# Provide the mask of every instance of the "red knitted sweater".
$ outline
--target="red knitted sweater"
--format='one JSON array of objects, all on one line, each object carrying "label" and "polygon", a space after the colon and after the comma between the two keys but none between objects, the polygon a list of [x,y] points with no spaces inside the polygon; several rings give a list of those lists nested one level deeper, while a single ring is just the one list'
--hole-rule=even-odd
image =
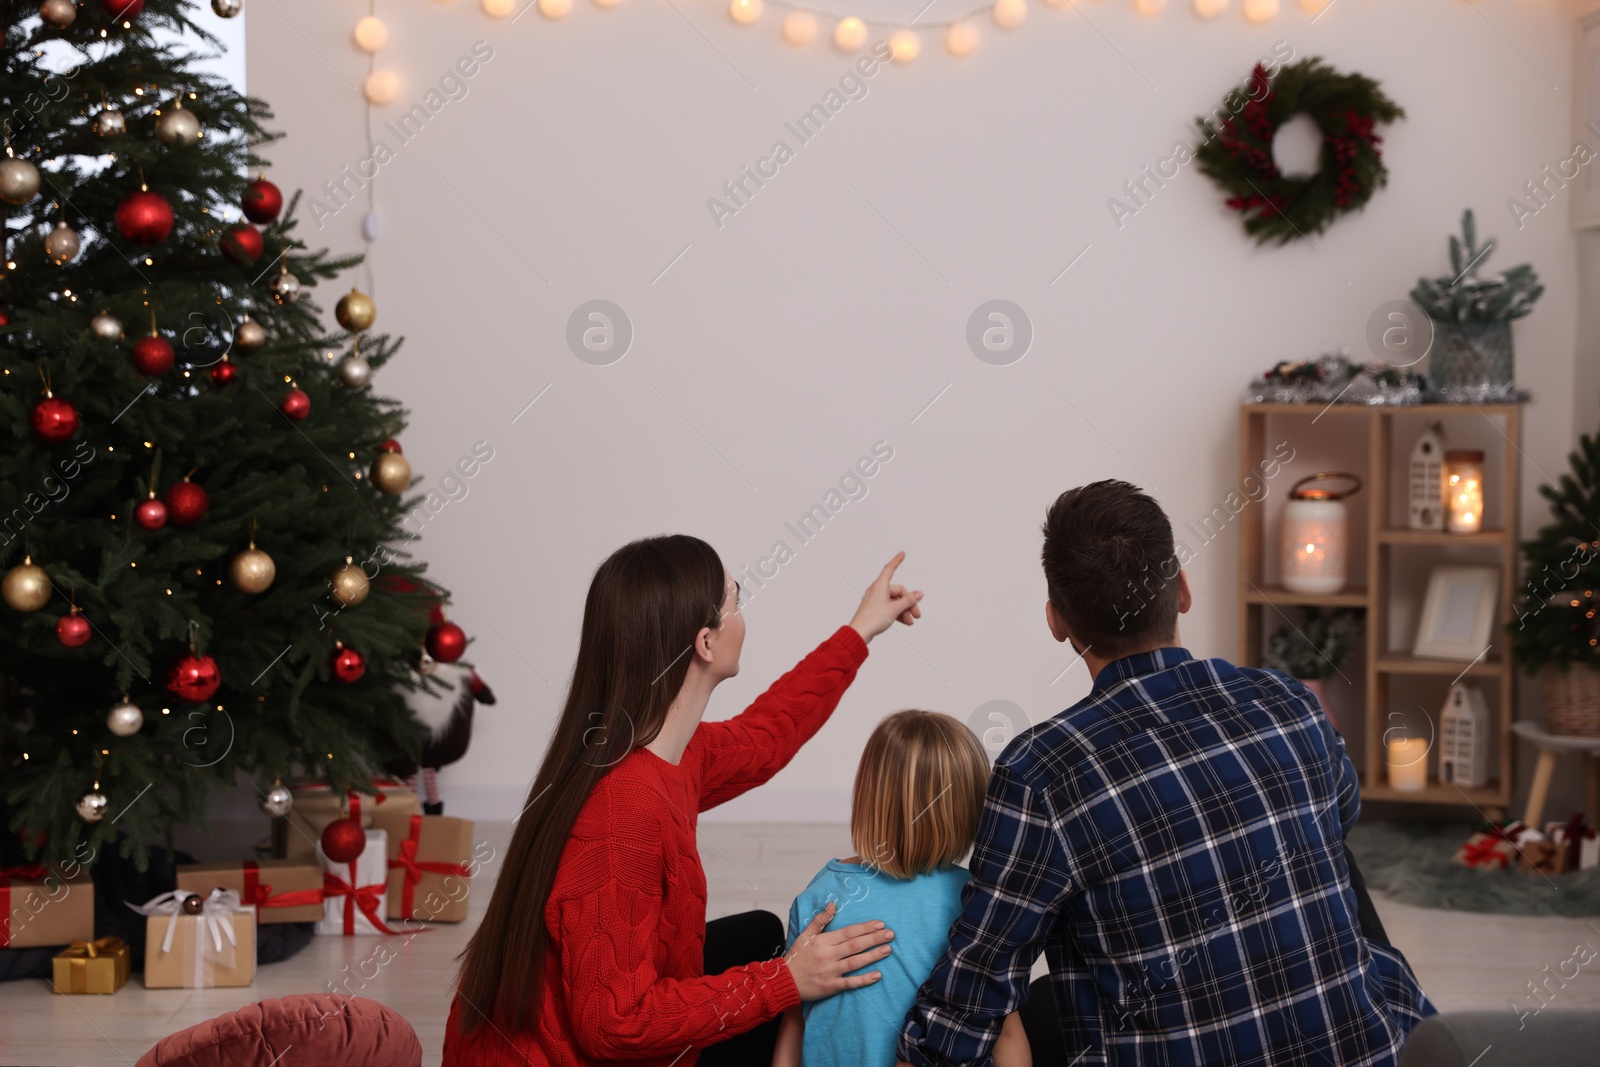
[{"label": "red knitted sweater", "polygon": [[443,1067],[580,1067],[616,1063],[692,1067],[701,1048],[752,1029],[800,1002],[792,974],[782,958],[703,976],[706,884],[696,845],[697,815],[772,778],[825,723],[867,655],[867,645],[853,627],[840,628],[734,719],[700,723],[676,766],[639,747],[609,770],[582,808],[561,857],[544,915],[551,942],[537,1024],[529,1033],[509,1034],[489,1023],[466,1035],[459,1028],[459,996],[452,1005],[444,1041]]}]

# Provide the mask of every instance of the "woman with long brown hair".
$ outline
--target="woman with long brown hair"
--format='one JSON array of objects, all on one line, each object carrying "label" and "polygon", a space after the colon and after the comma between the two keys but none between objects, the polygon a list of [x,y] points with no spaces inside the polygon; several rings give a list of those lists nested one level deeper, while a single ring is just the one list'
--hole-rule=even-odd
[{"label": "woman with long brown hair", "polygon": [[698,814],[768,780],[824,725],[867,654],[867,642],[897,620],[912,625],[922,594],[892,583],[904,553],[895,555],[868,588],[854,616],[733,720],[700,722],[713,688],[736,673],[745,629],[735,583],[711,547],[696,537],[677,535],[632,541],[601,563],[588,591],[576,664],[566,702],[517,824],[485,916],[466,949],[444,1041],[444,1065],[547,1065],[769,1063],[778,1018],[792,1006],[876,981],[879,973],[845,976],[887,956],[893,932],[870,920],[827,932],[832,906],[814,918],[786,955],[781,921],[764,911],[705,923],[706,887],[695,838]]}]

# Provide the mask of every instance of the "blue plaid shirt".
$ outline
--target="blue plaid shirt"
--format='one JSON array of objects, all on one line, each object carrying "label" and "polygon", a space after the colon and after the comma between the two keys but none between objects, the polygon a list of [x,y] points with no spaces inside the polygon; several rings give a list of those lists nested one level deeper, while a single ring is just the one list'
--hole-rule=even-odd
[{"label": "blue plaid shirt", "polygon": [[1342,740],[1307,689],[1282,674],[1192,658],[1184,648],[1169,647],[1108,663],[1084,701],[1014,739],[996,761],[962,899],[963,911],[950,930],[949,944],[905,1019],[896,1055],[916,1067],[989,1064],[1001,1022],[1025,1000],[1032,963],[1044,950],[1072,1067],[1105,1064],[1210,1065],[1256,1063],[1334,1067],[1394,1064],[1406,1036],[1432,1008],[1400,952],[1362,937],[1341,842],[1360,811],[1357,777]]}]

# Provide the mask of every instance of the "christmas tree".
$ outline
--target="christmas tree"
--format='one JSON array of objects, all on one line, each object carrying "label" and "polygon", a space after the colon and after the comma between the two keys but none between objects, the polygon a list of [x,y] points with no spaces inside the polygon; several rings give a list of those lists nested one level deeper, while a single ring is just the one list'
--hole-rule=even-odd
[{"label": "christmas tree", "polygon": [[1514,617],[1509,624],[1515,655],[1530,675],[1547,666],[1570,671],[1575,665],[1600,669],[1600,435],[1583,435],[1569,458],[1572,471],[1561,476],[1557,485],[1542,484],[1538,490],[1551,504],[1553,521],[1541,528],[1536,539],[1524,542],[1525,586]]},{"label": "christmas tree", "polygon": [[5,606],[0,608],[0,814],[29,857],[54,862],[118,849],[141,866],[178,824],[204,825],[208,796],[247,775],[267,797],[277,777],[312,776],[337,786],[368,786],[373,770],[420,743],[403,691],[423,684],[431,613],[443,600],[403,549],[411,472],[394,439],[405,426],[405,410],[366,387],[399,343],[370,329],[375,306],[355,289],[338,301],[339,332],[326,329],[307,290],[361,262],[310,251],[295,236],[295,209],[263,175],[257,149],[278,139],[266,104],[197,67],[204,58],[177,39],[220,47],[202,22],[238,13],[239,0],[213,0],[210,13],[182,0],[5,0],[0,102],[6,148],[0,167],[4,255],[0,284],[0,557]]}]

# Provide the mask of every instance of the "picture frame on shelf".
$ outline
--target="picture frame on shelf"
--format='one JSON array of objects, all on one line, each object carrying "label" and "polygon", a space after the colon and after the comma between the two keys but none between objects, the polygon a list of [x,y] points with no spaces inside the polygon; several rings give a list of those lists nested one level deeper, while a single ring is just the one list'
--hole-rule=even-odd
[{"label": "picture frame on shelf", "polygon": [[1484,656],[1488,649],[1495,622],[1501,571],[1498,566],[1436,565],[1430,575],[1412,654],[1420,658],[1474,661]]}]

